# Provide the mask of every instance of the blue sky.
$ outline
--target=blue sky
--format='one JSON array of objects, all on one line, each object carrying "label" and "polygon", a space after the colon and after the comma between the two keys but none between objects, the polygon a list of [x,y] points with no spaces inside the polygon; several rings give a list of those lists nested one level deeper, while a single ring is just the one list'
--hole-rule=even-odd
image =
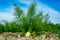
[{"label": "blue sky", "polygon": [[54,9],[55,10],[60,12],[60,0],[42,0],[38,1]]},{"label": "blue sky", "polygon": [[[13,16],[14,10],[13,3],[17,3],[22,9],[24,9],[25,14],[26,13],[28,8],[32,1],[33,2],[35,0],[0,0],[0,20],[5,20],[10,21],[15,17]],[[43,11],[44,14],[49,13],[50,17],[50,20],[54,23],[60,23],[60,1],[58,0],[36,0],[37,4],[36,10],[39,11]]]}]

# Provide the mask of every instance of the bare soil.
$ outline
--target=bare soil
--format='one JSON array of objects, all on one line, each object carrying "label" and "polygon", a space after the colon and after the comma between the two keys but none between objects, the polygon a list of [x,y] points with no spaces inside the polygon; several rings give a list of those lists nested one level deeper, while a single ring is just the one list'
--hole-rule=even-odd
[{"label": "bare soil", "polygon": [[9,34],[7,31],[6,33],[0,34],[0,40],[58,40],[59,39],[56,35],[52,34],[46,34],[48,35],[44,34],[39,37],[34,37],[34,38],[30,36],[31,37],[23,37],[22,38],[21,33],[13,33],[9,32]]}]

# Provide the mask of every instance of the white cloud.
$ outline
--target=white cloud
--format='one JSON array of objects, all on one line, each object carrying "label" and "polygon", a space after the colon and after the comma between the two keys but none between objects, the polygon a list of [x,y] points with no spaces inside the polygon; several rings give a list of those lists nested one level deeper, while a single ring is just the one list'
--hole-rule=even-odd
[{"label": "white cloud", "polygon": [[14,16],[12,14],[3,12],[0,12],[0,20],[3,20],[12,21]]},{"label": "white cloud", "polygon": [[31,4],[34,0],[18,0],[21,2],[27,5]]},{"label": "white cloud", "polygon": [[60,23],[60,13],[57,11],[53,9],[48,7],[49,6],[43,5],[45,4],[38,3],[37,10],[39,11],[40,10],[41,11],[42,10],[44,14],[48,13],[50,17],[51,22],[56,23]]},{"label": "white cloud", "polygon": [[10,8],[6,8],[4,11],[0,12],[0,20],[2,20],[13,21],[11,20],[15,17],[13,15],[14,11],[13,7],[8,7]]},{"label": "white cloud", "polygon": [[14,6],[9,6],[11,7],[6,8],[3,12],[12,14],[13,12],[14,14]]},{"label": "white cloud", "polygon": [[[43,11],[44,14],[48,13],[50,17],[49,20],[50,18],[51,22],[56,23],[60,23],[60,13],[57,11],[41,3],[40,2],[39,4],[37,0],[37,4],[36,11],[38,12],[39,11]],[[33,1],[34,0],[27,1],[29,0],[18,0],[21,2],[27,5],[28,5],[28,8],[29,6]],[[25,7],[26,11],[27,13],[27,9]]]},{"label": "white cloud", "polygon": [[[60,23],[60,13],[59,12],[54,10],[51,8],[50,8],[47,6],[41,3],[36,2],[38,3],[36,4],[38,4],[36,8],[38,8],[35,10],[39,11],[43,11],[44,14],[49,13],[50,17],[50,20],[54,23]],[[0,19],[4,19],[9,21],[13,19],[14,16],[12,15],[14,12],[14,11],[13,7],[9,7],[11,8],[7,8],[5,12],[0,12]],[[21,2],[29,6],[30,5],[32,1],[22,0],[18,0]],[[21,7],[23,8],[21,9],[23,9],[25,13],[27,12],[28,8]]]}]

